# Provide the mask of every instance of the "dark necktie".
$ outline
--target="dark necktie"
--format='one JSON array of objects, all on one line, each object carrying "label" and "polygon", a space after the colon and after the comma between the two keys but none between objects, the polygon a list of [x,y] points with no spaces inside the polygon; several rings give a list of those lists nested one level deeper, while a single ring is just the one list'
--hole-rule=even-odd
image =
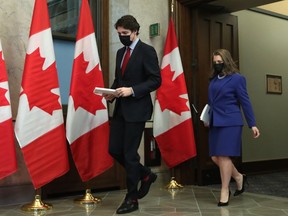
[{"label": "dark necktie", "polygon": [[123,75],[128,62],[130,57],[130,47],[127,47],[127,48],[122,64],[122,69],[121,67],[122,75]]}]

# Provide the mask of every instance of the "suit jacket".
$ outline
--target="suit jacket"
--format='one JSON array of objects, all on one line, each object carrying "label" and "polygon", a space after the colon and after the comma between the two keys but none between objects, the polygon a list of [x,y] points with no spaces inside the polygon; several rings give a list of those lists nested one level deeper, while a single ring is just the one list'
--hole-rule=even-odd
[{"label": "suit jacket", "polygon": [[213,86],[218,78],[216,77],[211,80],[208,91],[208,103],[210,107],[210,122],[213,124],[210,126],[242,126],[244,122],[243,121],[242,113],[240,107],[241,105],[244,115],[249,127],[256,126],[256,123],[251,103],[247,92],[246,85],[246,79],[240,74],[236,73],[231,75],[226,76],[221,82],[219,88],[214,89]]},{"label": "suit jacket", "polygon": [[125,120],[131,122],[141,122],[146,121],[150,119],[153,111],[153,107],[151,98],[150,93],[158,88],[161,84],[161,78],[159,64],[157,56],[155,49],[151,46],[146,44],[139,40],[134,49],[127,64],[123,77],[121,70],[121,63],[126,47],[121,48],[117,52],[116,58],[115,79],[111,87],[111,88],[115,89],[121,87],[132,87],[134,92],[134,96],[124,97],[116,99],[115,109],[114,112],[121,106],[122,113]]}]

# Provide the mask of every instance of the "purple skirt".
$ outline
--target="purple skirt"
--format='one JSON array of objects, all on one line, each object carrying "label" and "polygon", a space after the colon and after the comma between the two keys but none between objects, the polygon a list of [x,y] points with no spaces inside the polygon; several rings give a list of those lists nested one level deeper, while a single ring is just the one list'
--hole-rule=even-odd
[{"label": "purple skirt", "polygon": [[239,156],[241,155],[242,133],[242,126],[232,126],[230,127],[211,127],[209,130],[209,155],[212,156]]}]

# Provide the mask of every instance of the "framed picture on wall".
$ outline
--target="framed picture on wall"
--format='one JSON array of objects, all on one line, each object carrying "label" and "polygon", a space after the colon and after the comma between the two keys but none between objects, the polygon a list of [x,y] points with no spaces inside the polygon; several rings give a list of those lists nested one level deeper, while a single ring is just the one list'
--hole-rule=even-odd
[{"label": "framed picture on wall", "polygon": [[79,13],[81,2],[82,1],[76,0],[47,0],[48,6],[51,25],[53,36],[57,38],[75,40],[76,36],[77,26],[79,17]]},{"label": "framed picture on wall", "polygon": [[282,78],[281,76],[273,75],[266,75],[267,91],[268,94],[282,94]]},{"label": "framed picture on wall", "polygon": [[[47,0],[51,26],[53,37],[58,39],[69,40],[76,40],[77,30],[82,0]],[[104,17],[103,12],[104,5],[108,3],[104,0],[89,0],[89,4],[91,9],[91,13],[94,24],[94,28],[96,36],[96,38],[101,38],[102,25],[103,17]]]}]

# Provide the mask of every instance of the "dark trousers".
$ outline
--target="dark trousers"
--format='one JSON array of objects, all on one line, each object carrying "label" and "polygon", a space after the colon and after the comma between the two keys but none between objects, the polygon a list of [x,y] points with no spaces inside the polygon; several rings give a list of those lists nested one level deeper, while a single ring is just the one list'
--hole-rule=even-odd
[{"label": "dark trousers", "polygon": [[111,121],[110,126],[110,135],[109,152],[112,157],[116,160],[125,168],[126,172],[126,180],[127,192],[126,199],[137,199],[138,193],[138,182],[151,172],[150,169],[144,166],[140,162],[140,157],[138,153],[138,149],[141,141],[142,136],[145,126],[145,122],[126,122],[123,117],[119,109],[114,115]]}]

